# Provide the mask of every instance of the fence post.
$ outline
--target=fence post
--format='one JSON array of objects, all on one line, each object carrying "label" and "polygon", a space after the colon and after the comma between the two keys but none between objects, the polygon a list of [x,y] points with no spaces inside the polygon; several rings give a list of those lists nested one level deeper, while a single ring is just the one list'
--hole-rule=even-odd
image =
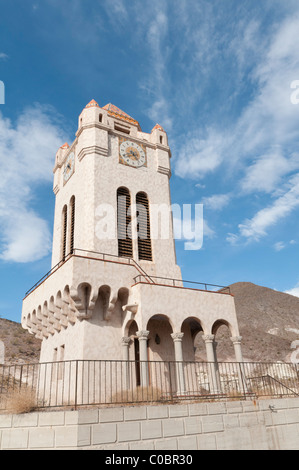
[{"label": "fence post", "polygon": [[75,411],[77,408],[77,391],[78,375],[78,360],[76,360],[75,363],[76,367],[75,368]]}]

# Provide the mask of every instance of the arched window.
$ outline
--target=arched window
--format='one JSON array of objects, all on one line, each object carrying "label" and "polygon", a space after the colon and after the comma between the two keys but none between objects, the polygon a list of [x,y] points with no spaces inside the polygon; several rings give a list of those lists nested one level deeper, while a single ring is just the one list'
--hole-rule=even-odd
[{"label": "arched window", "polygon": [[69,250],[72,255],[74,248],[74,239],[75,221],[75,196],[73,196],[70,201],[70,250]]},{"label": "arched window", "polygon": [[65,205],[63,209],[62,216],[62,241],[61,254],[61,258],[64,262],[66,255],[67,237],[67,206]]},{"label": "arched window", "polygon": [[140,260],[145,260],[152,261],[152,249],[151,245],[150,224],[149,204],[147,195],[143,192],[139,192],[136,196],[137,225],[138,241],[138,256]]},{"label": "arched window", "polygon": [[118,246],[118,256],[123,257],[133,257],[132,239],[131,226],[131,201],[130,194],[127,188],[121,187],[117,191],[117,224]]}]

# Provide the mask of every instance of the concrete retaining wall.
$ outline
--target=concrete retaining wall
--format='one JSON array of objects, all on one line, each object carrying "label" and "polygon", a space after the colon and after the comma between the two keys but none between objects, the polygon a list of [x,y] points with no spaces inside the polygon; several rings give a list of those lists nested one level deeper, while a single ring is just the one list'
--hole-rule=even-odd
[{"label": "concrete retaining wall", "polygon": [[241,450],[266,449],[273,450],[294,449],[299,450],[299,398],[286,398],[254,401],[239,401],[169,405],[102,408],[72,411],[37,412],[21,415],[0,414],[0,449],[76,449],[135,450],[215,450],[228,449]]}]

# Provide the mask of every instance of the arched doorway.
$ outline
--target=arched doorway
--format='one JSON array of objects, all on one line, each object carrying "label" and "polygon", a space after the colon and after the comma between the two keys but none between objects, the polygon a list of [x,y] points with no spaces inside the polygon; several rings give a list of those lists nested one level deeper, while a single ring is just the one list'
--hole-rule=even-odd
[{"label": "arched doorway", "polygon": [[172,325],[168,317],[158,313],[150,318],[147,324],[147,329],[149,332],[148,339],[148,352],[149,366],[148,371],[149,383],[154,390],[155,394],[164,396],[171,395],[176,389],[176,379],[175,360],[174,345],[172,337],[173,329]]},{"label": "arched doorway", "polygon": [[183,348],[183,355],[184,361],[195,361],[199,359],[199,349],[202,355],[203,349],[201,340],[201,336],[203,333],[203,329],[200,320],[195,317],[188,317],[183,321],[181,328],[182,333],[184,333],[182,344]]},{"label": "arched doorway", "polygon": [[127,336],[130,338],[131,342],[129,348],[129,360],[131,361],[131,365],[133,365],[134,370],[135,382],[136,386],[140,386],[141,382],[140,363],[140,352],[139,341],[137,336],[138,326],[135,320],[131,320],[127,326]]},{"label": "arched doorway", "polygon": [[220,362],[231,362],[235,361],[235,355],[233,345],[231,339],[231,326],[226,320],[220,319],[213,324],[212,329],[212,333],[214,336],[214,352],[216,360]]},{"label": "arched doorway", "polygon": [[243,377],[242,370],[235,362],[235,353],[233,344],[231,340],[232,332],[232,328],[228,321],[220,319],[213,324],[212,328],[213,344],[215,363],[215,371],[218,391],[226,393],[235,392],[244,388],[243,383]]},{"label": "arched doorway", "polygon": [[173,341],[170,335],[173,333],[173,329],[169,320],[167,316],[158,314],[150,318],[147,324],[147,330],[149,331],[148,340],[148,359],[151,361],[175,361]]}]

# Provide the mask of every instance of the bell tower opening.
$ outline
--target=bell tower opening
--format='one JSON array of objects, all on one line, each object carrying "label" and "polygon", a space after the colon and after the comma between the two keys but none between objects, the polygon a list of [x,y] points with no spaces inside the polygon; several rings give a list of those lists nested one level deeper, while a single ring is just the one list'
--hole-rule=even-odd
[{"label": "bell tower opening", "polygon": [[143,260],[152,261],[152,248],[151,243],[150,224],[149,203],[147,195],[143,192],[139,192],[136,196],[137,225],[138,241],[138,256],[139,260]]},{"label": "bell tower opening", "polygon": [[132,234],[131,231],[131,199],[130,194],[127,188],[122,187],[117,189],[117,225],[118,247],[118,256],[132,258],[133,256]]}]

